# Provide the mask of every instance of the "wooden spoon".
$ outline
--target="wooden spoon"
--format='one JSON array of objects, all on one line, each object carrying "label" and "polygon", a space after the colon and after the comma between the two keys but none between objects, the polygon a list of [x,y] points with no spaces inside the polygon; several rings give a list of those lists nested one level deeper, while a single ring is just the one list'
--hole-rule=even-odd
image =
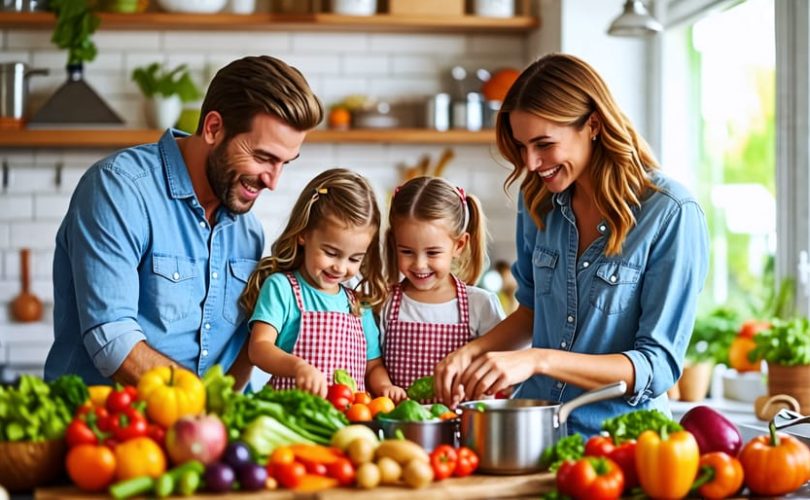
[{"label": "wooden spoon", "polygon": [[42,317],[43,307],[41,302],[34,294],[30,293],[29,258],[30,253],[28,249],[21,249],[20,255],[22,291],[11,303],[11,312],[13,317],[20,322],[30,322],[37,321]]}]

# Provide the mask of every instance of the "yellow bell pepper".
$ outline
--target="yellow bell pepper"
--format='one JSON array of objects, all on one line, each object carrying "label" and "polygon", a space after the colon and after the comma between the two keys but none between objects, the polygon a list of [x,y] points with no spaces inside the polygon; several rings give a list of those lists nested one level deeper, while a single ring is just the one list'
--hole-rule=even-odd
[{"label": "yellow bell pepper", "polygon": [[689,492],[697,473],[700,458],[698,445],[693,435],[686,431],[679,431],[668,434],[664,427],[660,435],[656,432],[651,430],[645,431],[639,436],[636,447],[636,464],[638,475],[642,489],[649,497],[673,499],[686,497]]},{"label": "yellow bell pepper", "polygon": [[100,407],[104,407],[108,396],[112,391],[113,387],[108,385],[92,385],[88,387],[89,397],[89,401],[93,407],[97,408]]},{"label": "yellow bell pepper", "polygon": [[146,437],[140,437],[118,444],[114,450],[116,462],[116,479],[120,481],[142,476],[156,478],[166,471],[166,458],[160,446],[151,439]]},{"label": "yellow bell pepper", "polygon": [[161,366],[153,369],[144,374],[138,384],[138,398],[146,402],[146,411],[149,418],[166,428],[170,426],[180,418],[187,415],[194,415],[202,413],[205,409],[206,393],[203,383],[195,374],[187,370],[168,366]]}]

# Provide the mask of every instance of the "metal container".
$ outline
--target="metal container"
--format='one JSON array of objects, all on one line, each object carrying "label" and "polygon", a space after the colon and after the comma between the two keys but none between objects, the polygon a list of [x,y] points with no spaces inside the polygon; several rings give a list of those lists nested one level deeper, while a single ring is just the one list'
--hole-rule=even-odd
[{"label": "metal container", "polygon": [[480,458],[479,470],[486,473],[501,474],[525,474],[542,470],[540,459],[544,450],[567,435],[566,419],[575,408],[592,403],[621,396],[626,393],[626,383],[621,381],[586,393],[564,404],[552,401],[524,399],[490,400],[472,401],[461,404],[460,436],[461,444],[474,450]]},{"label": "metal container", "polygon": [[19,62],[0,63],[0,118],[19,120],[23,120],[25,116],[25,112],[28,90],[28,77],[38,74],[47,74],[49,70],[43,69],[30,69],[26,63]]},{"label": "metal container", "polygon": [[441,444],[446,444],[458,447],[458,419],[417,422],[390,420],[379,418],[366,424],[376,432],[381,433],[383,438],[397,438],[399,430],[404,438],[415,442],[424,448],[428,453]]}]

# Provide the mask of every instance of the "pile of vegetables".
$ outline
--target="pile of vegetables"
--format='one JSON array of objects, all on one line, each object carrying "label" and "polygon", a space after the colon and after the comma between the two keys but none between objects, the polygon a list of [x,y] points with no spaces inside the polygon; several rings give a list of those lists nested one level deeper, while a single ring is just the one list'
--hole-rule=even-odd
[{"label": "pile of vegetables", "polygon": [[0,441],[41,441],[61,438],[71,420],[76,409],[88,399],[88,390],[81,378],[75,375],[64,375],[49,383],[30,375],[22,375],[17,386],[0,386]]}]

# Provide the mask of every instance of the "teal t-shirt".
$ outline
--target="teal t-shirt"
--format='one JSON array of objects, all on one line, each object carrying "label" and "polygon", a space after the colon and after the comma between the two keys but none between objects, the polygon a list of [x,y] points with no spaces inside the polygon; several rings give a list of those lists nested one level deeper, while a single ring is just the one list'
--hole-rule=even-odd
[{"label": "teal t-shirt", "polygon": [[[293,289],[285,273],[276,273],[269,276],[262,285],[257,302],[250,320],[250,326],[256,321],[261,321],[274,327],[279,333],[275,344],[286,352],[291,353],[298,337],[301,319],[301,313],[295,299]],[[305,310],[324,312],[350,312],[350,303],[346,292],[342,289],[334,295],[312,288],[297,270],[294,274],[299,283]],[[379,358],[381,354],[379,342],[379,331],[371,310],[364,307],[361,317],[362,326],[366,342],[366,355],[368,360]]]}]

